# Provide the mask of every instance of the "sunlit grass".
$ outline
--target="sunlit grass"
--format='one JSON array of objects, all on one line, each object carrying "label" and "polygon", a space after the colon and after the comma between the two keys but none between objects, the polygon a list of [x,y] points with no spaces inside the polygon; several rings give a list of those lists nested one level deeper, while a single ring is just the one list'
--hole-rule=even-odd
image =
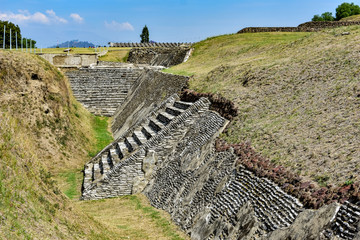
[{"label": "sunlit grass", "polygon": [[127,60],[130,49],[131,48],[109,48],[109,50],[105,56],[99,57],[99,61],[120,62],[126,62]]},{"label": "sunlit grass", "polygon": [[108,117],[94,116],[93,115],[92,124],[95,135],[96,143],[93,149],[89,152],[89,156],[93,157],[94,156],[105,147],[113,141],[113,138],[110,132],[108,127],[109,119]]},{"label": "sunlit grass", "polygon": [[77,202],[77,206],[95,219],[105,224],[109,230],[118,233],[119,239],[136,239],[140,240],[147,239],[169,239],[173,240],[190,239],[183,233],[172,223],[169,215],[163,211],[151,207],[145,196],[140,194],[138,195],[124,196],[116,198],[93,201],[85,201]]}]

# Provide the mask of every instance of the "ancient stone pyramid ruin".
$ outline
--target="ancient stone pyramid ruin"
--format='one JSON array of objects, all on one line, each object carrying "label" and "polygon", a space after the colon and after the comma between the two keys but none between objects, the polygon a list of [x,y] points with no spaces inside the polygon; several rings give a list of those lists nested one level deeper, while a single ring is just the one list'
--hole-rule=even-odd
[{"label": "ancient stone pyramid ruin", "polygon": [[92,160],[85,164],[82,196],[82,200],[93,200],[132,194],[141,192],[146,195],[153,206],[169,212],[173,221],[194,239],[359,239],[360,209],[357,205],[349,202],[325,206],[317,210],[305,209],[300,200],[286,193],[277,185],[267,178],[258,176],[237,161],[238,157],[232,148],[225,151],[215,151],[214,140],[226,127],[229,121],[216,112],[211,110],[211,102],[205,97],[193,102],[186,102],[177,95],[186,85],[188,78],[148,69],[94,68],[96,69],[81,69],[77,72],[68,72],[75,96],[92,111],[98,114],[113,116],[112,130],[116,140],[98,153]]}]

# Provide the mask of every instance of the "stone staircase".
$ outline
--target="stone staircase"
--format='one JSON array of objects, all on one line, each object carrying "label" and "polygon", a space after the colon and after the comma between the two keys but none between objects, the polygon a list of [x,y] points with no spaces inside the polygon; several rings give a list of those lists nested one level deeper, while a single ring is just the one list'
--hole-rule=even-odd
[{"label": "stone staircase", "polygon": [[342,239],[346,239],[350,240],[355,238],[355,236],[357,240],[359,236],[360,224],[360,203],[357,203],[357,204],[346,201],[343,205],[340,206],[338,211],[335,217],[332,222],[331,229],[328,229],[325,235],[332,236],[330,235],[335,235],[341,237]]},{"label": "stone staircase", "polygon": [[[83,189],[85,190],[102,180],[116,165],[120,165],[127,159],[147,144],[149,140],[153,140],[158,134],[163,132],[164,128],[176,119],[179,120],[186,112],[194,103],[185,102],[179,101],[179,97],[177,95],[173,95],[165,101],[158,107],[151,112],[147,118],[135,126],[132,127],[120,137],[95,156],[90,162],[85,165],[84,174]],[[204,99],[198,101],[197,105],[205,100]],[[131,192],[126,192],[123,194],[131,194]]]},{"label": "stone staircase", "polygon": [[112,116],[117,108],[124,100],[127,96],[129,90],[136,82],[143,70],[139,68],[124,68],[120,67],[114,68],[115,67],[107,68],[102,67],[100,68],[80,68],[79,70],[66,72],[66,74],[69,79],[73,93],[77,100],[81,103],[91,112],[98,115]]}]

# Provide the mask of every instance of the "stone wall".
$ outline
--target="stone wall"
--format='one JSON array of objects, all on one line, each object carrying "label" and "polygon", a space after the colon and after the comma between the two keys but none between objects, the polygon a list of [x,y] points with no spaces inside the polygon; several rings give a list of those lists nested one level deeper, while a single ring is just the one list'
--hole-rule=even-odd
[{"label": "stone wall", "polygon": [[133,86],[129,91],[128,97],[126,102],[118,107],[115,113],[111,128],[115,138],[117,138],[132,126],[141,121],[151,112],[153,108],[161,104],[161,102],[173,94],[179,92],[187,85],[188,77],[180,76],[147,69],[139,78],[139,84]]},{"label": "stone wall", "polygon": [[[104,150],[86,166],[82,199],[99,199],[144,192],[153,206],[163,209],[169,212],[174,222],[190,235],[192,239],[323,239],[329,236],[342,236],[346,239],[352,239],[358,232],[357,226],[359,223],[357,215],[359,208],[350,204],[340,207],[336,204],[325,206],[316,211],[304,209],[300,201],[282,190],[278,185],[266,178],[257,175],[238,163],[238,157],[233,148],[220,152],[215,151],[213,142],[226,126],[227,121],[215,112],[209,111],[210,102],[203,97],[193,104],[178,101],[176,97],[172,96],[151,114],[146,123],[142,124],[142,129],[157,123],[154,117],[162,122],[162,127],[147,140],[143,139],[137,147],[129,137],[137,135],[136,129],[140,129],[138,125]],[[174,113],[175,108],[179,109],[188,106],[171,120],[165,120],[167,113]],[[347,223],[352,219],[352,224]]]},{"label": "stone wall", "polygon": [[131,48],[136,47],[134,48],[144,47],[148,48],[149,47],[161,47],[170,48],[184,46],[191,46],[192,43],[155,43],[157,42],[149,43],[119,43],[109,42],[110,47],[120,47]]},{"label": "stone wall", "polygon": [[211,103],[210,108],[210,110],[216,111],[217,112],[223,117],[229,120],[231,120],[238,115],[238,111],[233,102],[219,95],[210,93],[201,93],[188,89],[186,89],[180,93],[180,99],[183,101],[190,102],[194,102],[203,97],[204,97],[208,98]]},{"label": "stone wall", "polygon": [[81,103],[91,112],[98,115],[112,116],[119,105],[123,102],[132,86],[139,84],[139,77],[143,71],[143,69],[139,68],[117,67],[119,68],[82,68],[77,70],[67,71],[66,74],[70,81],[70,83],[73,93],[77,100]]},{"label": "stone wall", "polygon": [[161,66],[168,67],[182,63],[184,60],[188,51],[191,50],[187,47],[177,47],[175,48],[135,48],[130,50],[128,60],[129,63],[142,64],[148,64],[154,66]]},{"label": "stone wall", "polygon": [[240,33],[246,33],[267,32],[310,32],[319,31],[326,28],[332,28],[344,26],[359,25],[360,25],[360,22],[356,21],[357,22],[350,22],[328,21],[318,21],[316,22],[308,22],[301,24],[297,27],[247,27],[237,32]]},{"label": "stone wall", "polygon": [[36,54],[43,58],[50,62],[52,64],[58,67],[89,67],[90,65],[95,64],[96,66],[97,60],[97,55],[95,54],[55,54],[40,53]]},{"label": "stone wall", "polygon": [[[176,147],[177,140],[186,133],[186,128],[200,119],[200,114],[208,108],[209,104],[208,99],[201,99],[195,103],[190,105],[180,102],[174,102],[172,96],[170,101],[165,101],[168,109],[173,104],[180,112],[171,116],[165,112],[158,112],[156,120],[150,116],[147,122],[140,124],[139,131],[128,132],[109,146],[85,166],[85,174],[91,165],[93,167],[92,174],[85,175],[84,186],[82,194],[82,199],[98,199],[131,194],[142,190],[150,179],[152,171],[156,171],[156,165],[162,161],[156,156],[164,156],[172,149]],[[225,120],[220,118],[217,123],[211,129],[206,125],[210,132],[218,131],[217,126],[221,127]],[[96,173],[94,165],[99,163],[100,172]],[[206,141],[206,134],[200,138],[200,142]],[[142,139],[138,137],[145,132],[147,132]],[[147,169],[143,166],[148,164]]]},{"label": "stone wall", "polygon": [[298,28],[296,27],[246,27],[248,28],[244,28],[237,32],[238,33],[249,33],[266,32],[300,32],[302,31]]}]

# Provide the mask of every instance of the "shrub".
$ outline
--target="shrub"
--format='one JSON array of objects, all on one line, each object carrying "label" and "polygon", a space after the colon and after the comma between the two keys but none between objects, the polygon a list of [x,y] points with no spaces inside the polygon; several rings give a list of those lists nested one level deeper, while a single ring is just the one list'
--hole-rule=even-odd
[{"label": "shrub", "polygon": [[360,14],[360,8],[359,6],[354,4],[355,3],[343,3],[337,7],[336,10],[336,20],[340,20],[340,19],[354,15]]},{"label": "shrub", "polygon": [[318,15],[314,15],[314,18],[313,16],[312,21],[334,21],[335,19],[332,15],[332,13],[330,12],[326,12],[324,13],[320,16]]}]

